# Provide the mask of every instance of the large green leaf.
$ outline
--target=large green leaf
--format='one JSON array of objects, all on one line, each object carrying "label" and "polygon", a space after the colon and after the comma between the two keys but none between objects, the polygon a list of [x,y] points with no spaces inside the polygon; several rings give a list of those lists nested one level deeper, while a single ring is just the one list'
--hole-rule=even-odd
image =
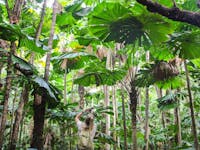
[{"label": "large green leaf", "polygon": [[172,28],[170,24],[164,20],[159,15],[155,15],[144,12],[140,12],[140,15],[136,14],[132,14],[135,12],[131,11],[127,8],[118,3],[108,3],[104,2],[96,6],[89,16],[89,22],[90,30],[95,36],[104,41],[114,41],[122,43],[123,42],[128,43],[126,44],[132,43],[138,39],[146,44],[156,43],[164,41],[166,41],[168,38],[167,34],[171,33],[173,28]]},{"label": "large green leaf", "polygon": [[107,69],[99,64],[93,64],[84,69],[84,74],[74,80],[75,85],[76,84],[79,84],[84,86],[88,86],[96,84],[97,86],[102,85],[112,85],[116,84],[117,81],[122,80],[126,73],[125,71],[121,69],[119,70],[114,70],[112,71]]},{"label": "large green leaf", "polygon": [[[66,68],[69,69],[79,69],[85,66],[83,65],[87,62],[88,62],[93,59],[97,59],[98,58],[94,55],[84,52],[70,52],[68,53],[60,54],[62,55],[53,57],[52,58],[51,60],[55,62],[54,64],[58,64],[61,65],[64,59],[67,59],[67,64]],[[56,62],[53,60],[57,60]]]},{"label": "large green leaf", "polygon": [[14,55],[12,55],[12,59],[13,63],[14,64],[16,69],[17,69],[25,75],[28,76],[29,75],[33,75],[34,73],[35,72],[36,72],[35,68],[32,66],[34,65],[32,65],[26,61]]},{"label": "large green leaf", "polygon": [[176,33],[172,35],[170,41],[168,42],[169,46],[173,51],[174,49],[175,54],[178,54],[180,58],[190,59],[199,58],[200,58],[200,31],[196,31],[194,32],[188,32],[180,33]]},{"label": "large green leaf", "polygon": [[76,19],[80,19],[88,14],[91,10],[91,8],[89,7],[83,7],[83,1],[81,0],[77,1],[73,1],[75,2],[73,4],[66,7],[65,10],[66,12],[71,13],[72,13],[73,17]]},{"label": "large green leaf", "polygon": [[55,60],[68,59],[73,59],[81,57],[86,57],[95,58],[97,57],[93,55],[85,52],[68,52],[70,53],[65,53],[59,56],[54,56],[56,57],[51,58],[51,60]]},{"label": "large green leaf", "polygon": [[157,98],[158,104],[158,108],[162,110],[168,110],[174,108],[178,106],[178,102],[176,96],[177,98],[178,93],[174,94],[170,92],[170,93],[158,99]]},{"label": "large green leaf", "polygon": [[31,81],[35,86],[34,86],[35,88],[35,92],[41,95],[44,95],[42,94],[47,93],[47,101],[50,108],[52,108],[56,106],[59,102],[61,98],[60,95],[61,97],[61,92],[54,86],[45,81],[43,78],[36,76],[32,76]]},{"label": "large green leaf", "polygon": [[19,46],[22,46],[27,48],[32,51],[34,51],[39,53],[43,53],[47,52],[43,49],[43,45],[42,44],[38,42],[39,43],[35,43],[35,39],[29,36],[22,31],[24,30],[20,28],[20,26],[12,24],[2,23],[0,23],[0,38],[8,41],[14,41],[19,40]]}]

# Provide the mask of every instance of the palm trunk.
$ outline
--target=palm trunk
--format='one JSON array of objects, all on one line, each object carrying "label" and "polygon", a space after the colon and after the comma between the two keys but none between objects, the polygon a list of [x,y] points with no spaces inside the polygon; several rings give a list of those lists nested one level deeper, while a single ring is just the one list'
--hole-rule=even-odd
[{"label": "palm trunk", "polygon": [[15,122],[13,128],[11,140],[10,146],[10,150],[15,150],[16,148],[16,146],[18,138],[19,127],[22,119],[23,112],[24,106],[28,101],[29,89],[28,85],[27,84],[23,90],[21,97],[21,100],[19,104],[18,108],[16,112]]},{"label": "palm trunk", "polygon": [[67,104],[67,69],[65,69],[64,78],[64,97],[63,95],[64,100],[64,104]]},{"label": "palm trunk", "polygon": [[15,42],[11,42],[11,48],[7,61],[7,72],[6,83],[5,87],[4,102],[3,111],[1,119],[0,134],[0,149],[2,149],[3,145],[3,141],[5,129],[7,120],[8,106],[9,97],[10,97],[11,86],[12,78],[11,80],[12,70],[12,58],[11,58],[14,53],[16,49],[16,45]]},{"label": "palm trunk", "polygon": [[134,80],[132,80],[130,84],[131,88],[131,90],[129,94],[130,100],[130,109],[131,113],[132,129],[132,138],[133,146],[133,150],[137,150],[137,106],[138,96],[138,92],[135,85]]},{"label": "palm trunk", "polygon": [[[110,106],[109,95],[109,90],[108,86],[104,86],[105,102],[104,100],[105,106],[106,107]],[[106,127],[105,134],[109,136],[110,136],[110,117],[107,113],[106,116]],[[105,150],[110,150],[110,145],[108,144],[105,145]]]},{"label": "palm trunk", "polygon": [[174,110],[175,120],[175,124],[177,127],[177,134],[175,136],[175,140],[177,145],[180,146],[181,146],[182,141],[181,128],[181,122],[180,115],[180,111],[179,107],[176,107]]},{"label": "palm trunk", "polygon": [[186,60],[184,60],[184,64],[186,76],[187,84],[188,94],[189,98],[190,110],[192,122],[192,131],[194,139],[194,145],[196,150],[199,150],[198,138],[197,133],[195,119],[194,110],[194,106],[192,96],[190,84],[189,73],[187,67]]},{"label": "palm trunk", "polygon": [[[149,127],[149,87],[146,87],[146,92],[145,90],[146,95],[145,104],[145,150],[148,150],[149,148],[149,132],[150,134]],[[146,54],[146,62],[149,62],[150,56],[149,51],[147,51]]]},{"label": "palm trunk", "polygon": [[[45,111],[46,101],[47,97],[45,93],[44,92],[41,98],[38,94],[35,95],[34,104],[34,120],[33,137],[31,143],[31,147],[33,148],[37,148],[38,150],[42,150],[43,148],[43,131],[44,127]],[[51,30],[49,39],[48,44],[49,51],[46,58],[46,62],[44,78],[48,83],[49,76],[50,62],[50,61],[52,49],[54,32],[55,30],[56,19],[57,13],[58,4],[57,0],[55,0],[53,6],[53,14],[52,19]]]},{"label": "palm trunk", "polygon": [[80,109],[84,109],[84,91],[85,91],[83,86],[79,85],[78,86],[78,91],[80,99],[79,102],[79,107]]},{"label": "palm trunk", "polygon": [[145,107],[145,150],[148,150],[149,148],[149,132],[150,134],[149,127],[149,89],[150,88],[146,87],[146,92]]},{"label": "palm trunk", "polygon": [[124,136],[124,150],[128,150],[127,143],[127,132],[126,123],[126,119],[125,104],[124,99],[125,99],[124,95],[124,91],[122,89],[121,93],[122,103],[122,114],[123,122]]},{"label": "palm trunk", "polygon": [[[117,118],[117,104],[116,99],[115,86],[113,86],[112,89],[112,98],[113,110],[114,114],[113,119],[113,127],[116,128]],[[113,135],[113,139],[116,143],[117,141],[116,130],[115,132],[114,130]],[[117,148],[117,144],[115,144],[113,148],[113,150],[116,150]]]}]

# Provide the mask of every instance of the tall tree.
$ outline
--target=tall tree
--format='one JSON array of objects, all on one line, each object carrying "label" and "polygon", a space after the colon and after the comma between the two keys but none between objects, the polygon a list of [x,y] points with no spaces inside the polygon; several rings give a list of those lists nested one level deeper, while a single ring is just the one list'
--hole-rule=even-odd
[{"label": "tall tree", "polygon": [[189,74],[187,67],[186,60],[184,60],[184,64],[186,76],[187,86],[189,99],[190,109],[192,124],[192,131],[194,139],[194,145],[196,150],[199,150],[198,138],[197,133],[195,118],[194,109],[193,99],[192,96],[190,83]]},{"label": "tall tree", "polygon": [[[34,111],[34,122],[33,135],[31,143],[31,147],[33,148],[37,148],[39,150],[43,149],[43,132],[44,126],[46,101],[47,97],[46,93],[43,93],[42,96],[41,96],[37,94],[34,95],[34,107],[33,105]],[[59,5],[57,1],[58,0],[55,0],[53,4],[53,11],[51,28],[50,35],[48,42],[48,46],[49,52],[47,53],[46,60],[45,71],[44,75],[44,79],[48,82],[49,78],[50,61],[53,45],[53,40],[55,29],[56,22],[56,18],[58,11]]]},{"label": "tall tree", "polygon": [[[146,87],[146,91],[145,92],[146,96],[145,101],[145,150],[148,150],[149,148],[149,131],[150,133],[149,128],[149,87]],[[146,61],[148,64],[150,57],[149,59],[150,55],[148,50],[146,53]]]},{"label": "tall tree", "polygon": [[[11,79],[12,71],[12,56],[15,52],[17,47],[15,41],[11,41],[10,52],[8,55],[7,62],[7,73],[5,89],[4,98],[4,102],[3,113],[1,118],[0,135],[0,149],[2,149],[3,143],[3,139],[6,125],[7,119],[8,107],[8,103],[10,95],[11,88],[12,82],[12,77]],[[24,2],[24,0],[16,0],[14,6],[12,10],[10,8],[7,0],[5,0],[5,2],[9,19],[10,23],[13,24],[17,24],[19,21],[20,16],[21,12],[21,9]]]},{"label": "tall tree", "polygon": [[[27,85],[25,85],[21,95],[21,99],[19,103],[18,108],[16,111],[15,121],[13,126],[12,137],[11,135],[10,149],[15,150],[16,148],[16,144],[18,137],[19,127],[22,120],[22,118],[24,106],[28,101],[29,91],[29,86]],[[39,40],[39,39],[41,32],[44,20],[45,13],[47,0],[44,0],[43,7],[42,9],[40,21],[38,25],[35,37],[36,45]],[[30,63],[33,64],[34,62],[34,54],[35,56],[34,52],[32,52],[30,60]]]}]

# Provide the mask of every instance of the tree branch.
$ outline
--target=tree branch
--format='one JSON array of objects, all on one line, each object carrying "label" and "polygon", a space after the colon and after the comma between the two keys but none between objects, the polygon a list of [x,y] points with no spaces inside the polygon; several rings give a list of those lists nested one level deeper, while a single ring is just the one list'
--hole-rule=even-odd
[{"label": "tree branch", "polygon": [[139,3],[145,6],[146,6],[147,10],[154,13],[157,13],[168,18],[169,19],[176,21],[178,21],[188,23],[192,25],[200,27],[200,13],[188,11],[186,10],[180,10],[180,9],[176,7],[170,8],[168,8],[156,2],[152,2],[151,0],[135,0]]}]

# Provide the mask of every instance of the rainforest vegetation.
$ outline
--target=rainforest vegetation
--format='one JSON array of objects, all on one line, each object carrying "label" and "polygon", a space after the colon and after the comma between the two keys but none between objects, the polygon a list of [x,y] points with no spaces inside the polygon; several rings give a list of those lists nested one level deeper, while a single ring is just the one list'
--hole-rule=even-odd
[{"label": "rainforest vegetation", "polygon": [[77,150],[78,136],[77,120],[86,118],[88,110],[92,110],[96,127],[93,143],[96,150],[200,150],[200,62],[200,0],[0,0],[0,150],[23,150],[27,149],[50,150]]}]

